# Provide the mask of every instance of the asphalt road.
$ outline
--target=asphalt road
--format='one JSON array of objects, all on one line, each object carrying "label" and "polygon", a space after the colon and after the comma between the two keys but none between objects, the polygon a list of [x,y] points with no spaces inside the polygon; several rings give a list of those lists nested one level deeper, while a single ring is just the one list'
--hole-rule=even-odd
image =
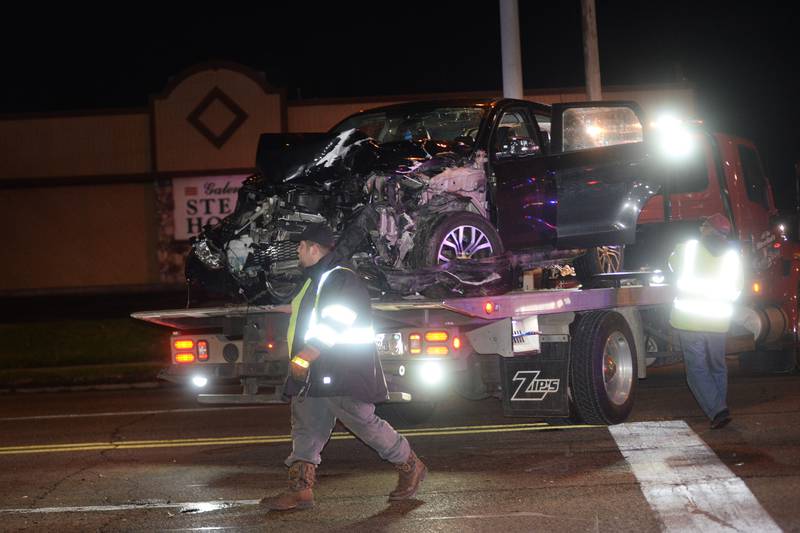
[{"label": "asphalt road", "polygon": [[178,531],[207,530],[304,532],[327,531],[582,531],[737,530],[741,531],[800,530],[800,375],[755,376],[739,374],[733,362],[729,400],[734,420],[726,429],[711,431],[687,390],[681,366],[660,369],[642,382],[632,419],[620,426],[554,429],[538,420],[503,418],[499,401],[448,400],[428,423],[402,428],[431,471],[416,500],[391,504],[385,498],[394,485],[396,472],[364,445],[337,428],[324,452],[314,510],[268,514],[257,501],[282,489],[285,478],[283,460],[290,449],[287,406],[213,408],[196,404],[191,396],[174,389],[0,395],[0,531]]}]

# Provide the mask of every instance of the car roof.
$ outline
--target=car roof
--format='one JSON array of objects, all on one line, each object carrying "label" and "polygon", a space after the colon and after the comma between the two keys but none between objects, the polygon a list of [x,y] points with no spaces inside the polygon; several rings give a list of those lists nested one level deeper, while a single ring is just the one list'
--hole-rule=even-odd
[{"label": "car roof", "polygon": [[366,109],[350,116],[375,112],[394,111],[406,111],[424,110],[439,107],[481,107],[494,108],[501,104],[511,103],[515,101],[527,104],[533,104],[546,107],[546,105],[525,100],[519,100],[503,98],[457,98],[455,99],[446,99],[414,101],[388,105]]}]

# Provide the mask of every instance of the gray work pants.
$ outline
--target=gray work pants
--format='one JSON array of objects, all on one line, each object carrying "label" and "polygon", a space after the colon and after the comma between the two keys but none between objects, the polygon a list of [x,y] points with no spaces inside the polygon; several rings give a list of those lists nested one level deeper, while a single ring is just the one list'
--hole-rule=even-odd
[{"label": "gray work pants", "polygon": [[390,424],[375,415],[375,404],[362,402],[349,397],[316,397],[306,396],[302,401],[292,397],[291,408],[292,436],[293,446],[291,455],[284,462],[288,467],[295,462],[302,461],[319,465],[321,461],[320,453],[330,437],[333,427],[338,419],[357,437],[377,452],[381,458],[395,464],[405,463],[410,454],[410,446],[406,438],[398,433]]},{"label": "gray work pants", "polygon": [[725,349],[726,333],[698,332],[678,330],[680,337],[685,363],[687,380],[689,387],[700,406],[708,418],[713,420],[714,416],[727,408],[727,369],[725,359]]}]

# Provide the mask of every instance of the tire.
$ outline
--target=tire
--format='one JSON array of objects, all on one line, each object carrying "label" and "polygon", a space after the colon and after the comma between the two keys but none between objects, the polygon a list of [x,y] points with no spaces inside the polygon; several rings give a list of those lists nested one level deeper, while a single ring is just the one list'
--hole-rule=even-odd
[{"label": "tire", "polygon": [[615,424],[623,422],[632,411],[637,384],[637,356],[633,336],[625,319],[618,313],[611,311],[594,311],[582,315],[577,323],[571,349],[570,373],[571,389],[575,410],[580,418],[587,423],[596,424]]},{"label": "tire", "polygon": [[625,248],[623,244],[619,246],[602,246],[589,248],[586,253],[575,260],[576,275],[582,283],[588,282],[593,276],[603,273],[613,273],[622,271],[624,262],[624,256]]},{"label": "tire", "polygon": [[418,261],[419,266],[432,266],[459,259],[479,259],[502,254],[504,250],[500,237],[493,225],[487,220],[479,215],[469,212],[455,212],[444,215],[433,227],[426,242],[421,244],[421,256]]}]

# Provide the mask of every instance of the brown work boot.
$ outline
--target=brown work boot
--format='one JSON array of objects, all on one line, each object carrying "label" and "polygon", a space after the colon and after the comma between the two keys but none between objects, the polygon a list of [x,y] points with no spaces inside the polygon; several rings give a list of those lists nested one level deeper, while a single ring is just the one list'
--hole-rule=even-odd
[{"label": "brown work boot", "polygon": [[277,510],[282,511],[296,509],[308,509],[314,506],[314,502],[312,489],[315,483],[315,473],[316,465],[307,462],[299,461],[292,464],[288,472],[288,489],[277,496],[264,498],[260,501],[261,505],[265,505],[270,510]]},{"label": "brown work boot", "polygon": [[413,498],[416,494],[427,473],[427,467],[416,455],[412,450],[407,460],[403,463],[395,465],[399,472],[399,477],[397,487],[389,494],[389,500],[401,500]]}]

